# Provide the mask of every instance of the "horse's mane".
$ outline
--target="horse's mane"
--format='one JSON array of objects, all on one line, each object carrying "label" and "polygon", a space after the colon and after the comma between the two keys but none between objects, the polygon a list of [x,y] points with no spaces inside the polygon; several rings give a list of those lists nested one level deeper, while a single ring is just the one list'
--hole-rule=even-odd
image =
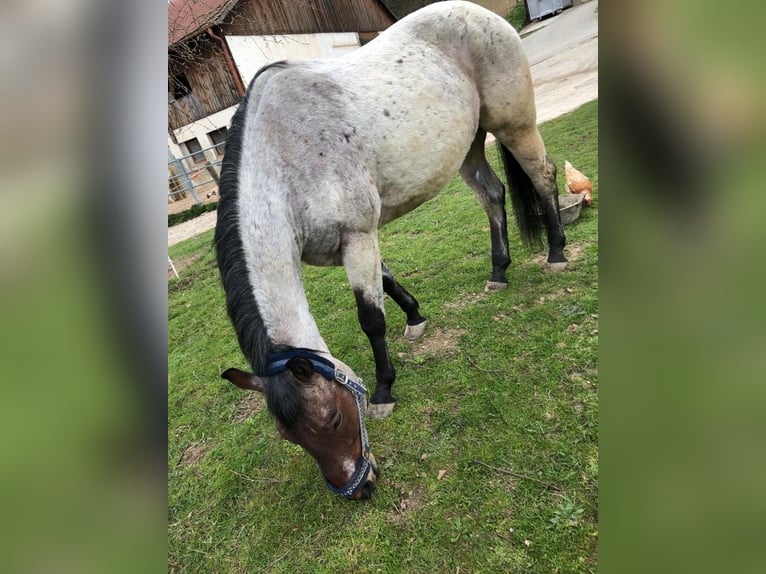
[{"label": "horse's mane", "polygon": [[[246,265],[240,232],[238,203],[239,179],[238,175],[242,149],[242,135],[244,131],[246,112],[253,87],[258,76],[270,68],[286,66],[286,62],[276,62],[261,68],[252,81],[233,118],[227,137],[221,171],[219,189],[220,198],[217,209],[217,222],[214,239],[219,270],[226,297],[227,311],[235,330],[242,351],[256,374],[262,373],[270,355],[287,347],[273,343],[269,337],[256,300]],[[266,392],[267,405],[271,413],[289,428],[295,423],[302,413],[298,383],[289,371],[271,377]]]}]

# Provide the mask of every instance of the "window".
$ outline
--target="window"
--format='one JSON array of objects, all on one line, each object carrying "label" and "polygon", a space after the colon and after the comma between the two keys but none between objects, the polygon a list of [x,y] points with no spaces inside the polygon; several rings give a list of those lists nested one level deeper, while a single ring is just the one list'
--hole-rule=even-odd
[{"label": "window", "polygon": [[197,138],[193,138],[182,143],[186,149],[187,154],[192,157],[192,161],[196,164],[204,163],[206,160],[200,144]]},{"label": "window", "polygon": [[218,157],[223,156],[224,150],[224,145],[226,140],[227,134],[227,127],[222,127],[218,129],[210,132],[209,131],[208,136],[215,147],[215,151]]},{"label": "window", "polygon": [[174,99],[179,99],[192,93],[192,89],[185,74],[181,73],[173,76],[172,79],[172,83],[173,95]]}]

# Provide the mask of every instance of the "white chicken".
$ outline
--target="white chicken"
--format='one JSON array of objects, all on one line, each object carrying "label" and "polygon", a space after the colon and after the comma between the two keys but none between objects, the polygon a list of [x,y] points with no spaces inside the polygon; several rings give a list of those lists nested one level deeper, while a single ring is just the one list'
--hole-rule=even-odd
[{"label": "white chicken", "polygon": [[585,195],[583,201],[589,206],[593,204],[592,193],[592,185],[589,178],[572,166],[570,162],[565,160],[566,190],[569,193],[575,194],[584,193]]}]

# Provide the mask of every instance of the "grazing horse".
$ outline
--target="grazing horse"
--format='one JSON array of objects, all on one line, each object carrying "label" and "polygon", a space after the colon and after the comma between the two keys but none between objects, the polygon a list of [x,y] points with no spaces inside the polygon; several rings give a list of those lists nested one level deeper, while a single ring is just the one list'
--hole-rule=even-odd
[{"label": "grazing horse", "polygon": [[331,354],[309,310],[301,275],[301,262],[317,265],[343,265],[355,297],[360,325],[371,343],[377,380],[367,413],[371,416],[388,416],[396,403],[391,391],[395,376],[385,338],[384,292],[390,295],[407,316],[406,338],[416,339],[426,326],[415,298],[400,285],[380,258],[377,229],[435,196],[458,170],[490,217],[492,271],[486,288],[505,288],[509,261],[504,188],[485,158],[485,137],[489,131],[498,139],[520,234],[529,244],[536,244],[545,225],[549,247],[548,264],[563,269],[565,236],[559,218],[555,166],[547,156],[538,130],[530,70],[517,33],[504,19],[470,2],[446,1],[430,5],[403,18],[366,45],[340,58],[316,61],[284,61],[267,65],[255,75],[231,123],[223,161],[215,242],[228,312],[243,352],[255,373],[229,368],[222,376],[241,388],[263,392],[281,436],[302,446],[316,461],[330,490],[351,499],[370,498],[379,472],[370,451],[364,421],[367,391],[352,369]]}]

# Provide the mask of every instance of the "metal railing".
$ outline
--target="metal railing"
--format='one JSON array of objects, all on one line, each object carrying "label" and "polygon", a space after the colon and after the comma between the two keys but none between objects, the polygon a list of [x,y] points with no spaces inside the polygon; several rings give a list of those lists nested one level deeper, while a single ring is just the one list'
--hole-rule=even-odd
[{"label": "metal railing", "polygon": [[191,196],[195,204],[199,204],[218,195],[218,185],[224,145],[223,142],[215,146],[207,148],[185,156],[177,157],[168,149],[168,203],[178,202]]}]

